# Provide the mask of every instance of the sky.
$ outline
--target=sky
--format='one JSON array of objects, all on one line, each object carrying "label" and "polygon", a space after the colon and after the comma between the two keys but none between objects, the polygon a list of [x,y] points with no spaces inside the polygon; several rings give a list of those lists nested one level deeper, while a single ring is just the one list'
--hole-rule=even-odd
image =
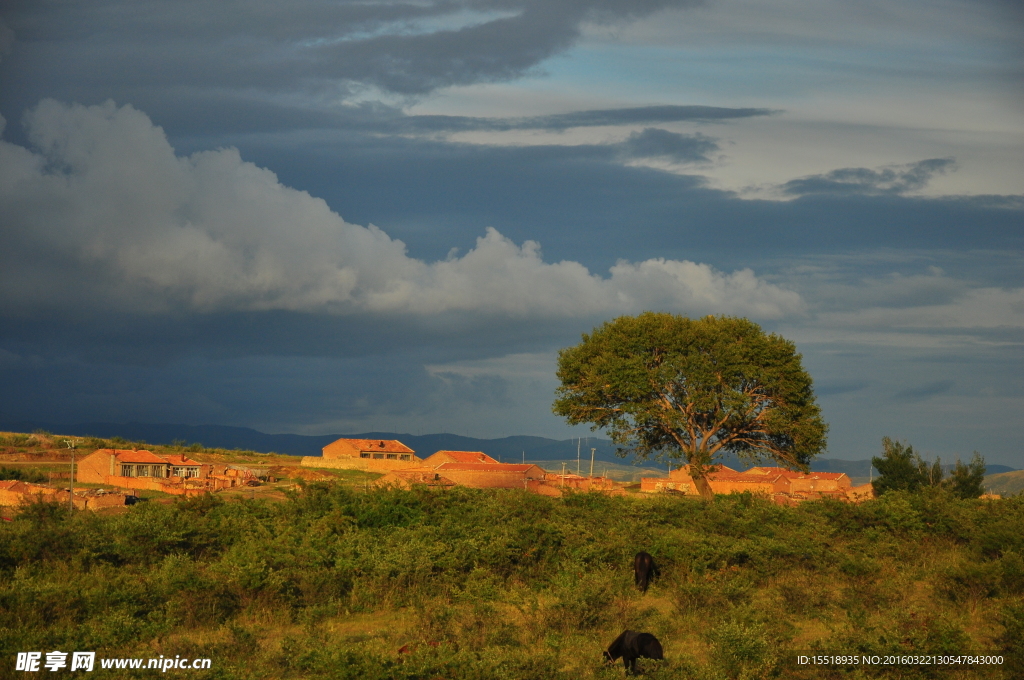
[{"label": "sky", "polygon": [[1024,6],[1012,0],[360,0],[224,3],[142,0],[9,0],[0,14],[0,422],[149,422],[239,425],[274,433],[445,432],[488,438],[525,434],[564,438],[592,433],[552,416],[557,352],[605,321],[644,311],[745,316],[797,343],[830,429],[827,457],[860,459],[879,454],[884,435],[948,462],[977,450],[990,462],[1024,468]]}]

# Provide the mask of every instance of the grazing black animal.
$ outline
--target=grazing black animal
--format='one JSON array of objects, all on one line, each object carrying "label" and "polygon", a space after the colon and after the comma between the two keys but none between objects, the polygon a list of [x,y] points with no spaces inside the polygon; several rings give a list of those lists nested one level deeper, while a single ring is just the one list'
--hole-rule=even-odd
[{"label": "grazing black animal", "polygon": [[658,574],[658,570],[652,556],[645,552],[638,552],[634,559],[634,567],[635,585],[645,594],[650,583]]},{"label": "grazing black animal", "polygon": [[607,663],[612,663],[619,658],[623,659],[626,675],[633,674],[636,669],[636,662],[638,658],[646,658],[660,660],[664,660],[662,646],[655,636],[649,633],[626,630],[614,641],[604,653],[604,657]]}]

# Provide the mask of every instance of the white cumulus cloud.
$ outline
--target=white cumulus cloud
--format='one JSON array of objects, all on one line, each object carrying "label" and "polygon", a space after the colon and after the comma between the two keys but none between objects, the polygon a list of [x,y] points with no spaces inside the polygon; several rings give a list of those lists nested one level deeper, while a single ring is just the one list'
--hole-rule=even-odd
[{"label": "white cumulus cloud", "polygon": [[10,310],[73,305],[136,312],[199,312],[284,310],[332,314],[365,313],[424,315],[450,312],[532,317],[633,313],[650,308],[694,314],[723,313],[774,319],[803,312],[799,294],[765,282],[748,269],[724,274],[705,264],[660,259],[618,263],[603,278],[575,261],[544,262],[538,243],[528,241],[519,246],[490,228],[465,255],[431,263],[409,257],[404,244],[376,227],[348,224],[322,200],[281,184],[273,172],[242,160],[236,149],[217,149],[179,158],[161,130],[142,111],[112,103],[88,107],[45,100],[24,117],[32,149],[0,140],[0,211],[3,215],[3,306]]}]

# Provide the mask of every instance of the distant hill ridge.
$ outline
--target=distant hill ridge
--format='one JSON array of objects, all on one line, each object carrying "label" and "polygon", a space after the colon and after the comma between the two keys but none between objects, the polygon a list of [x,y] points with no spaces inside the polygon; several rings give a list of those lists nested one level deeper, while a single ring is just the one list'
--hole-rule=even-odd
[{"label": "distant hill ridge", "polygon": [[[577,454],[577,439],[558,440],[542,437],[521,435],[494,439],[482,439],[446,433],[422,435],[387,432],[318,435],[268,434],[251,428],[217,425],[156,424],[132,422],[125,424],[106,423],[54,424],[22,421],[10,423],[0,423],[0,429],[17,432],[30,432],[41,429],[60,434],[106,438],[121,437],[129,440],[168,445],[181,440],[211,448],[242,449],[299,456],[320,456],[322,447],[339,438],[398,439],[425,457],[439,450],[461,450],[482,451],[503,462],[534,461],[576,460]],[[583,440],[579,447],[581,461],[590,461],[590,448],[595,448],[595,460],[617,464],[655,466],[654,462],[620,458],[615,455],[616,445],[609,440],[592,437]],[[844,472],[852,477],[869,477],[871,459],[855,461],[823,458],[812,462],[811,470],[821,472]],[[734,456],[726,456],[720,462],[733,468],[742,470],[752,467]],[[1016,469],[1003,465],[988,465],[987,474],[1010,472]]]}]

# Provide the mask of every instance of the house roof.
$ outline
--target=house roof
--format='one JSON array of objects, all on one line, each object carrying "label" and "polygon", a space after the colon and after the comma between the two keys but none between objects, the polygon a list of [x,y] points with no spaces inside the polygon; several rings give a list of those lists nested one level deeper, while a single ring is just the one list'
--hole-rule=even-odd
[{"label": "house roof", "polygon": [[361,452],[371,451],[373,452],[396,453],[414,453],[413,449],[410,448],[396,440],[366,439],[356,439],[340,438],[327,446],[343,442],[356,449]]},{"label": "house roof", "polygon": [[147,450],[106,450],[107,453],[113,454],[116,460],[121,463],[149,463],[166,464],[167,461]]},{"label": "house roof", "polygon": [[745,472],[730,472],[726,473],[720,472],[708,476],[710,481],[718,481],[740,483],[770,483],[775,481],[782,475],[758,474],[752,475]]},{"label": "house roof", "polygon": [[162,457],[170,464],[176,466],[200,466],[201,463],[188,458],[182,454],[173,454]]},{"label": "house roof", "polygon": [[434,453],[431,457],[443,455],[453,460],[451,462],[468,463],[485,463],[498,464],[499,462],[483,452],[477,451],[459,451],[441,450]]},{"label": "house roof", "polygon": [[533,468],[541,469],[537,466],[532,464],[513,464],[491,463],[466,463],[451,462],[447,463],[442,463],[433,469],[443,471],[470,471],[493,472],[526,472]]},{"label": "house roof", "polygon": [[767,474],[780,475],[790,479],[811,479],[836,480],[847,475],[843,473],[814,472],[806,473],[786,469],[779,467],[755,467],[746,472],[750,474]]}]

